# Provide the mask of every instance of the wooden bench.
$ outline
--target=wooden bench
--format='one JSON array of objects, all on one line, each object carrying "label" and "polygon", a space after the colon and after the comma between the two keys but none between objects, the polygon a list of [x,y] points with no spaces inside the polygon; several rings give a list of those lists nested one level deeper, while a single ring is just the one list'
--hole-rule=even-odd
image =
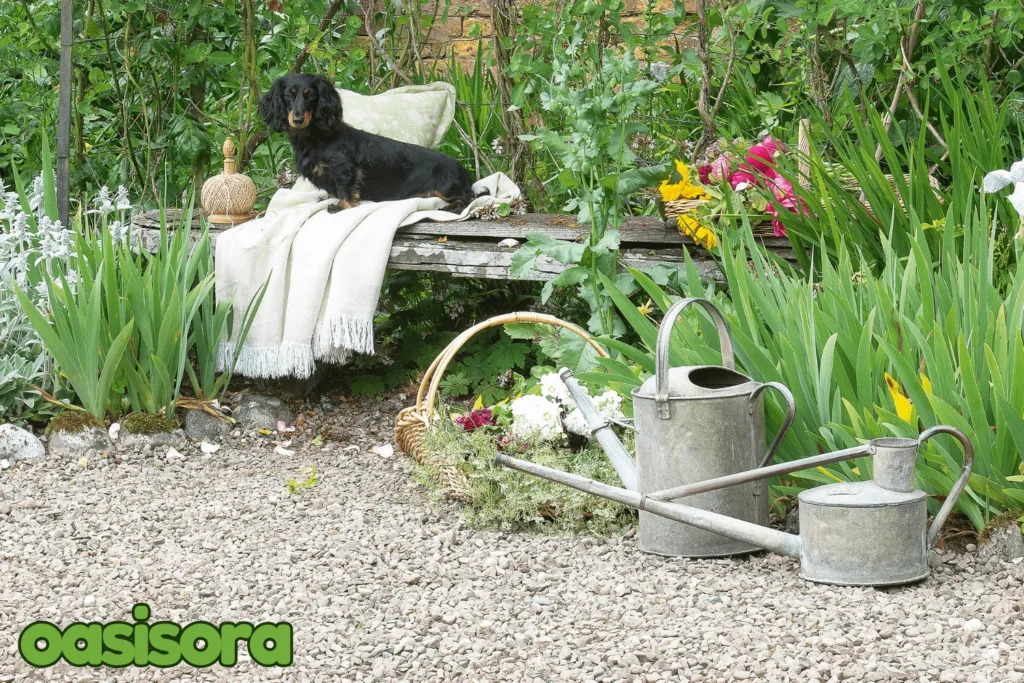
[{"label": "wooden bench", "polygon": [[[400,228],[393,241],[388,267],[393,269],[444,272],[457,276],[491,279],[513,279],[511,272],[511,256],[525,240],[528,233],[539,232],[556,239],[577,242],[589,238],[590,227],[577,224],[573,216],[554,214],[529,214],[490,221],[473,220],[447,223],[423,222]],[[721,281],[723,276],[704,250],[679,232],[675,226],[655,217],[635,217],[627,219],[621,230],[620,263],[644,270],[659,265],[679,265],[684,263],[683,248],[689,252],[702,276]],[[152,211],[133,218],[132,232],[144,248],[154,252],[159,240],[159,212]],[[569,267],[543,256],[537,260],[537,268],[524,279],[543,281],[551,279]],[[794,260],[788,239],[769,236],[760,238],[768,249],[789,262]],[[168,225],[178,225],[181,212],[168,210]],[[499,246],[500,242],[509,238],[517,240],[517,246]],[[211,226],[211,235],[214,240],[221,230]],[[199,219],[193,221],[193,230],[199,230]]]}]

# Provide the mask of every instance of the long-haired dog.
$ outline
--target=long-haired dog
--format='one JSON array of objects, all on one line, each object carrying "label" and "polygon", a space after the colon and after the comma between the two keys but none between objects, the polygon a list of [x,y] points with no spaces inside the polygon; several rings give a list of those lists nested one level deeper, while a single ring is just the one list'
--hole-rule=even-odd
[{"label": "long-haired dog", "polygon": [[333,84],[324,77],[304,74],[289,74],[276,80],[259,103],[259,115],[273,131],[287,132],[295,155],[297,171],[319,188],[338,198],[340,207],[349,208],[363,199],[371,201],[399,200],[414,197],[440,197],[447,202],[446,210],[460,211],[475,198],[470,175],[455,159],[433,150],[358,130],[344,123],[341,99]]}]

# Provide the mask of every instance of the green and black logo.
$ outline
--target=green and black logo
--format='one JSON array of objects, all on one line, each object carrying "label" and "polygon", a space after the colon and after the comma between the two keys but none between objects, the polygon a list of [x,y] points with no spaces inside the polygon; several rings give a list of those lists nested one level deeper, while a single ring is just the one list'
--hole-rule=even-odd
[{"label": "green and black logo", "polygon": [[19,650],[23,659],[33,666],[41,668],[52,666],[62,659],[73,666],[146,667],[171,667],[184,662],[196,668],[213,666],[216,662],[227,668],[237,664],[238,643],[246,643],[252,660],[263,667],[286,667],[292,665],[292,627],[288,622],[253,624],[247,622],[225,623],[219,626],[206,622],[194,622],[183,627],[168,621],[148,623],[151,611],[147,604],[136,604],[131,612],[135,623],[121,621],[105,624],[96,622],[71,624],[62,630],[51,622],[38,621],[27,626],[20,635]]}]

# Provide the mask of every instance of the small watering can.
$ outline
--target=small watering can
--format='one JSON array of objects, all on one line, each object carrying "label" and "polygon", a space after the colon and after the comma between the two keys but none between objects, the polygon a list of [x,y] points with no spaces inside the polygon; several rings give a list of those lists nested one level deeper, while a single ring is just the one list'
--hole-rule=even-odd
[{"label": "small watering can", "polygon": [[[973,448],[965,435],[950,426],[937,426],[923,432],[918,439],[884,438],[871,441],[867,445],[760,468],[647,494],[614,487],[577,475],[499,454],[496,460],[504,466],[538,476],[675,521],[801,560],[801,577],[819,583],[842,585],[883,586],[911,583],[928,577],[927,551],[933,544],[967,483],[973,468]],[[698,508],[669,501],[762,480],[774,476],[865,456],[873,458],[873,481],[838,483],[807,490],[799,495],[800,535],[794,535]],[[921,444],[938,434],[951,434],[963,444],[964,460],[961,474],[929,527],[927,520],[927,494],[914,488],[916,458]]]},{"label": "small watering can", "polygon": [[[735,371],[732,346],[725,320],[713,304],[704,299],[690,298],[677,302],[666,313],[657,338],[655,375],[632,393],[636,434],[636,465],[596,410],[587,409],[589,401],[568,369],[559,373],[594,432],[627,489],[634,491],[649,491],[666,489],[761,467],[771,461],[795,417],[793,396],[785,386],[777,383],[761,384]],[[679,523],[641,510],[638,544],[641,551],[665,556],[718,557],[758,550],[755,544]],[[711,315],[720,339],[722,366],[689,366],[669,368],[669,348],[674,324],[683,310],[692,304],[699,304]],[[691,506],[761,525],[767,524],[769,504],[766,481],[756,480],[737,487],[696,494],[689,502]],[[769,387],[781,393],[786,403],[785,423],[766,452],[762,392]]]}]

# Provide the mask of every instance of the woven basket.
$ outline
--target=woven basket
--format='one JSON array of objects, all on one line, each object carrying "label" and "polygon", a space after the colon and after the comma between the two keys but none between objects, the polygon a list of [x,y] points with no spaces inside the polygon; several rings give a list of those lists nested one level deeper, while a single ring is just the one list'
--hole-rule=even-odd
[{"label": "woven basket", "polygon": [[[582,328],[549,315],[529,312],[517,312],[493,317],[470,327],[453,340],[435,359],[424,374],[418,390],[415,404],[400,411],[395,422],[395,440],[402,452],[411,457],[418,463],[423,463],[427,456],[423,444],[424,433],[436,416],[435,402],[442,377],[447,367],[456,354],[472,336],[487,328],[514,323],[539,323],[563,328],[577,334],[593,347],[598,355],[608,358],[607,352]],[[451,465],[442,465],[437,473],[448,498],[467,502],[471,500],[468,480],[463,470]]]}]

